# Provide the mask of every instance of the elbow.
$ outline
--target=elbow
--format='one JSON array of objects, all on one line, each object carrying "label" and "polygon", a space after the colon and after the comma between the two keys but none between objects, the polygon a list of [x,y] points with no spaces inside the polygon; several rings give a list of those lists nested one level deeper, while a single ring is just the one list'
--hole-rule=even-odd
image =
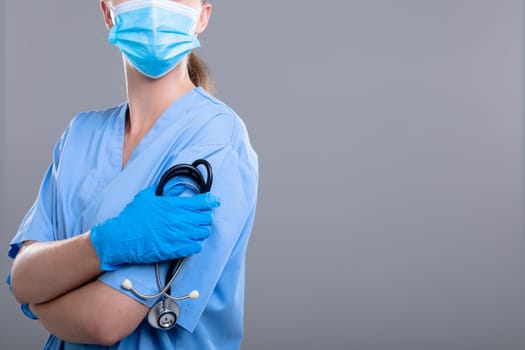
[{"label": "elbow", "polygon": [[102,298],[96,312],[89,319],[90,329],[94,338],[96,338],[98,344],[105,346],[112,346],[133,333],[144,319],[148,311],[147,307],[128,297],[108,287],[100,282],[96,282],[92,284],[93,288],[99,288],[96,293]]},{"label": "elbow", "polygon": [[117,343],[126,337],[133,332],[134,328],[126,326],[126,322],[120,319],[120,322],[116,322],[107,318],[101,319],[94,323],[91,328],[91,337],[94,341],[92,342],[100,346],[110,347]]},{"label": "elbow", "polygon": [[40,322],[50,333],[60,339],[70,343],[87,344],[97,346],[110,347],[122,340],[131,333],[133,329],[129,330],[121,323],[127,323],[125,318],[116,322],[115,318],[108,317],[105,311],[96,314],[91,314],[80,307],[73,317],[68,317],[68,313],[57,312],[55,305],[51,302],[50,304],[33,305],[33,309],[39,317]]},{"label": "elbow", "polygon": [[103,334],[99,334],[96,338],[96,344],[102,346],[107,347],[111,347],[120,341],[122,338],[115,336],[115,334],[110,332],[104,331]]},{"label": "elbow", "polygon": [[27,269],[27,264],[25,263],[24,254],[27,247],[33,244],[32,242],[28,242],[23,245],[14,261],[10,274],[10,279],[8,283],[13,294],[17,302],[21,304],[38,304],[47,300],[42,300],[40,293],[36,287],[37,282],[33,280]]},{"label": "elbow", "polygon": [[56,336],[56,337],[68,342],[87,344],[97,346],[110,347],[114,345],[124,338],[119,332],[110,326],[106,321],[102,320],[94,322],[89,322],[85,320],[81,323],[77,323],[73,327],[58,325],[51,323],[47,323],[46,320],[41,318],[41,322],[48,331]]},{"label": "elbow", "polygon": [[11,277],[11,290],[16,301],[21,304],[30,304],[37,303],[37,301],[31,299],[32,291],[35,289],[27,286],[27,283],[24,283],[15,269],[12,270]]},{"label": "elbow", "polygon": [[15,260],[10,276],[11,288],[12,293],[17,302],[21,304],[39,304],[48,301],[43,293],[41,288],[39,288],[38,282],[34,280],[26,273],[18,265]]}]

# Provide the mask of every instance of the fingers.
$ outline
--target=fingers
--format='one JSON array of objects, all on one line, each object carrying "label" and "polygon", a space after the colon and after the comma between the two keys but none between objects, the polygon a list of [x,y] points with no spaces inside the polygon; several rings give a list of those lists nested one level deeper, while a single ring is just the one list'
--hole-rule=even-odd
[{"label": "fingers", "polygon": [[187,222],[183,223],[179,222],[174,222],[172,226],[169,227],[167,232],[163,233],[166,237],[165,239],[167,242],[170,238],[173,239],[175,233],[180,238],[178,239],[195,241],[196,240],[204,240],[210,236],[212,227],[211,222],[207,224],[197,224],[194,222]]},{"label": "fingers", "polygon": [[219,198],[208,193],[208,201],[210,208],[217,208],[219,207],[221,203]]},{"label": "fingers", "polygon": [[194,196],[188,197],[163,197],[168,201],[175,204],[187,209],[196,210],[204,210],[216,208],[220,206],[220,202],[219,198],[208,193],[198,194]]},{"label": "fingers", "polygon": [[192,225],[211,225],[213,221],[213,213],[211,209],[206,209],[208,210],[191,210],[185,213],[181,221],[187,224]]},{"label": "fingers", "polygon": [[186,257],[199,253],[202,249],[203,244],[204,240],[198,240],[196,241],[192,241],[185,244],[184,247],[178,247],[178,249],[176,249],[176,252],[172,252],[171,255],[177,258],[182,257]]},{"label": "fingers", "polygon": [[193,232],[190,238],[195,241],[202,241],[206,239],[210,236],[211,232],[211,225],[204,225],[206,226],[201,226],[196,230]]}]

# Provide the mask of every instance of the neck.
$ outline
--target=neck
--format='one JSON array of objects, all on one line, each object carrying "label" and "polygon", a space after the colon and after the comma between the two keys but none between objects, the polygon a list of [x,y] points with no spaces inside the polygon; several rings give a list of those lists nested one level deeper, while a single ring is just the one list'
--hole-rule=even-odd
[{"label": "neck", "polygon": [[161,115],[169,106],[186,93],[195,88],[188,75],[186,63],[183,61],[169,73],[160,79],[151,79],[144,76],[126,63],[126,75],[127,93],[129,104],[129,123],[127,123],[126,131],[132,135],[138,135],[146,133],[155,123]]}]

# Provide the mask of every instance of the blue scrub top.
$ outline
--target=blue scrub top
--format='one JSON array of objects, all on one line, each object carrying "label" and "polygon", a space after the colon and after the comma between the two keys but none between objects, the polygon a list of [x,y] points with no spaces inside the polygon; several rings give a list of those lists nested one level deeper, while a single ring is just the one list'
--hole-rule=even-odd
[{"label": "blue scrub top", "polygon": [[[200,293],[200,299],[178,302],[181,311],[177,326],[167,332],[152,328],[145,319],[134,332],[108,349],[240,349],[243,329],[245,254],[255,215],[258,178],[258,159],[250,144],[245,126],[239,117],[226,105],[208,94],[202,88],[195,88],[173,103],[161,116],[134,151],[125,168],[121,169],[127,103],[106,110],[81,113],[72,120],[55,147],[52,162],[43,179],[36,201],[23,220],[9,250],[9,257],[15,258],[22,243],[29,240],[48,241],[67,239],[87,231],[97,223],[117,215],[140,189],[155,185],[167,168],[180,163],[190,163],[199,158],[208,160],[213,167],[214,179],[211,193],[221,199],[221,206],[214,211],[214,221],[210,237],[206,240],[200,253],[190,257],[173,285],[171,294],[175,296],[185,295],[196,288]],[[99,276],[99,280],[147,306],[152,306],[157,300],[144,301],[120,287],[122,282],[127,277],[142,294],[156,294],[158,289],[155,277],[154,265],[130,265],[111,272],[106,272]],[[67,343],[50,334],[44,349],[102,349],[107,347]],[[166,264],[161,269],[163,277],[166,273]]]}]

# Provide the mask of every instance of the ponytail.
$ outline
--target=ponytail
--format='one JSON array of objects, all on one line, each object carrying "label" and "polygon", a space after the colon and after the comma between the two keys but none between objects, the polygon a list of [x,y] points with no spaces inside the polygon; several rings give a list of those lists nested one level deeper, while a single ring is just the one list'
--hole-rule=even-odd
[{"label": "ponytail", "polygon": [[[207,91],[210,95],[215,95],[216,92],[210,72],[207,66],[197,55],[194,51],[190,52],[187,66],[190,79],[195,86],[200,87]],[[207,4],[210,0],[201,0],[201,5]]]},{"label": "ponytail", "polygon": [[196,53],[192,51],[189,55],[188,64],[188,70],[189,76],[192,82],[196,86],[201,87],[205,90],[212,95],[214,95],[216,91],[208,68],[204,62],[198,57]]}]

